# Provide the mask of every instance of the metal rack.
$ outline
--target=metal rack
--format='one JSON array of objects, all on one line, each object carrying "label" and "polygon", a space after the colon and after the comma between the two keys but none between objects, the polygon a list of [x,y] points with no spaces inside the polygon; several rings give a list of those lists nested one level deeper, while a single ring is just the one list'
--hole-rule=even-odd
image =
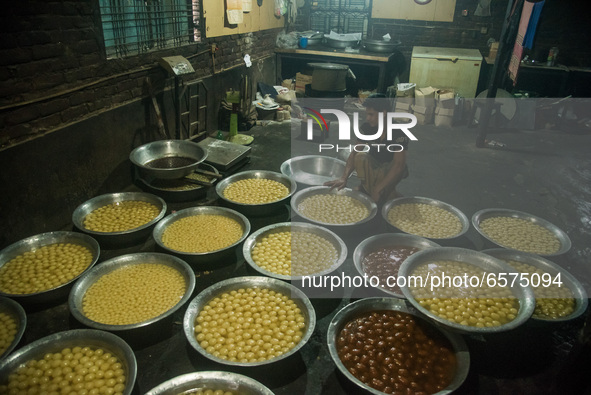
[{"label": "metal rack", "polygon": [[371,11],[371,0],[318,0],[311,3],[309,15],[309,23],[310,29],[329,34],[331,30],[341,33],[356,33],[361,32],[365,38],[367,34]]}]

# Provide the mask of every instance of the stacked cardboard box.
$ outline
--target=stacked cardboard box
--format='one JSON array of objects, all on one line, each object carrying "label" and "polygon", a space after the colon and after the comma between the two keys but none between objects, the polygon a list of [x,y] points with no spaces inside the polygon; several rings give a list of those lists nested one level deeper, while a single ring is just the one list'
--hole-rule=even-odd
[{"label": "stacked cardboard box", "polygon": [[312,83],[312,76],[310,75],[303,74],[298,72],[296,75],[296,79],[295,88],[296,93],[303,95],[305,94],[305,86]]},{"label": "stacked cardboard box", "polygon": [[435,102],[435,94],[438,89],[428,86],[430,87],[418,88],[415,89],[415,99],[414,104],[412,107],[414,114],[417,119],[417,123],[422,125],[427,124],[433,123],[434,116]]},{"label": "stacked cardboard box", "polygon": [[451,126],[453,119],[455,104],[455,92],[451,89],[441,89],[436,92],[435,96],[436,104],[434,122],[436,126]]},{"label": "stacked cardboard box", "polygon": [[414,103],[415,93],[415,89],[416,85],[413,83],[401,83],[397,85],[395,105],[395,112],[402,113],[407,113],[412,114],[412,107]]}]

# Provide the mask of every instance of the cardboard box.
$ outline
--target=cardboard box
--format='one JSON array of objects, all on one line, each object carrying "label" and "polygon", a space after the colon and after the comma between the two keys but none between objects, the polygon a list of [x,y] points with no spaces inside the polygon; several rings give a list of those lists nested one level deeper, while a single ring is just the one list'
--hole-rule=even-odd
[{"label": "cardboard box", "polygon": [[435,95],[438,89],[430,86],[429,87],[419,88],[415,88],[415,105],[422,107],[435,107]]},{"label": "cardboard box", "polygon": [[312,77],[313,76],[300,73],[296,73],[296,79],[295,90],[297,93],[304,94],[305,92],[305,86],[312,83]]},{"label": "cardboard box", "polygon": [[398,84],[397,85],[396,94],[396,98],[414,98],[415,96],[415,90],[416,84],[412,83],[400,83]]},{"label": "cardboard box", "polygon": [[435,111],[434,122],[436,126],[450,126],[452,125],[455,107],[455,92],[450,89],[441,89],[436,92],[435,96],[436,102],[436,107]]},{"label": "cardboard box", "polygon": [[416,104],[412,106],[413,112],[417,119],[417,124],[422,125],[429,124],[433,123],[434,119],[434,114],[435,106],[417,106]]}]

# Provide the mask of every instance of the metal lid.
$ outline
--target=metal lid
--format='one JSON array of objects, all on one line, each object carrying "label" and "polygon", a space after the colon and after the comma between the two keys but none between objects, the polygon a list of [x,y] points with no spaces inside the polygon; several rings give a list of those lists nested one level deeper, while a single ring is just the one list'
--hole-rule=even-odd
[{"label": "metal lid", "polygon": [[316,69],[333,70],[348,70],[349,66],[347,65],[331,63],[308,63],[308,67],[309,66]]}]

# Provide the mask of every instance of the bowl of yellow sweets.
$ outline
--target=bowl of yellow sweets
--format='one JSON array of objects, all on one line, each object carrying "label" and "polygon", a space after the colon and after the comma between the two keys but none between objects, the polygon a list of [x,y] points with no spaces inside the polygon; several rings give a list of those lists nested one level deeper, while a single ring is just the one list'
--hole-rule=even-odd
[{"label": "bowl of yellow sweets", "polygon": [[75,280],[92,268],[99,258],[100,250],[99,244],[90,236],[75,232],[56,231],[35,235],[17,242],[0,251],[0,296],[5,296],[23,303],[52,303],[66,298]]},{"label": "bowl of yellow sweets", "polygon": [[0,360],[4,359],[17,346],[25,331],[27,321],[26,314],[22,306],[13,300],[5,297],[0,297]]},{"label": "bowl of yellow sweets", "polygon": [[168,380],[147,392],[146,395],[177,395],[181,394],[194,395],[273,395],[273,392],[259,382],[249,377],[237,373],[222,371],[201,371],[181,375]]},{"label": "bowl of yellow sweets", "polygon": [[123,192],[100,195],[93,198],[78,206],[73,213],[72,218],[74,225],[79,231],[91,235],[105,248],[120,248],[136,244],[146,240],[157,222],[165,216],[167,208],[165,201],[159,197],[152,194],[141,192]]},{"label": "bowl of yellow sweets", "polygon": [[191,264],[201,264],[217,262],[221,259],[235,255],[238,245],[244,241],[250,232],[250,223],[244,215],[228,208],[212,206],[201,206],[180,210],[166,217],[154,228],[153,237],[158,247],[167,253],[177,256]]},{"label": "bowl of yellow sweets", "polygon": [[513,268],[518,275],[515,280],[528,284],[532,287],[536,301],[535,308],[531,320],[547,322],[560,322],[567,321],[577,318],[586,311],[588,303],[588,297],[582,284],[569,272],[555,263],[534,254],[501,248],[495,248],[481,251],[503,261]]},{"label": "bowl of yellow sweets", "polygon": [[236,210],[246,215],[251,215],[258,216],[276,212],[282,209],[292,196],[296,189],[296,182],[288,176],[275,172],[263,170],[253,170],[240,172],[224,179],[216,185],[216,192],[218,195],[228,207]]},{"label": "bowl of yellow sweets", "polygon": [[190,298],[195,286],[195,279],[192,269],[182,260],[167,254],[153,253],[135,253],[120,256],[106,261],[89,272],[78,281],[71,290],[68,302],[70,311],[76,320],[89,327],[96,329],[116,332],[139,333],[136,329],[142,329],[141,333],[156,332],[157,322],[162,324]]},{"label": "bowl of yellow sweets", "polygon": [[88,329],[79,329],[55,333],[30,343],[14,352],[0,363],[0,394],[47,394],[56,393],[79,394],[86,393],[130,395],[134,386],[137,372],[137,365],[134,353],[128,344],[116,335],[103,331]]}]

